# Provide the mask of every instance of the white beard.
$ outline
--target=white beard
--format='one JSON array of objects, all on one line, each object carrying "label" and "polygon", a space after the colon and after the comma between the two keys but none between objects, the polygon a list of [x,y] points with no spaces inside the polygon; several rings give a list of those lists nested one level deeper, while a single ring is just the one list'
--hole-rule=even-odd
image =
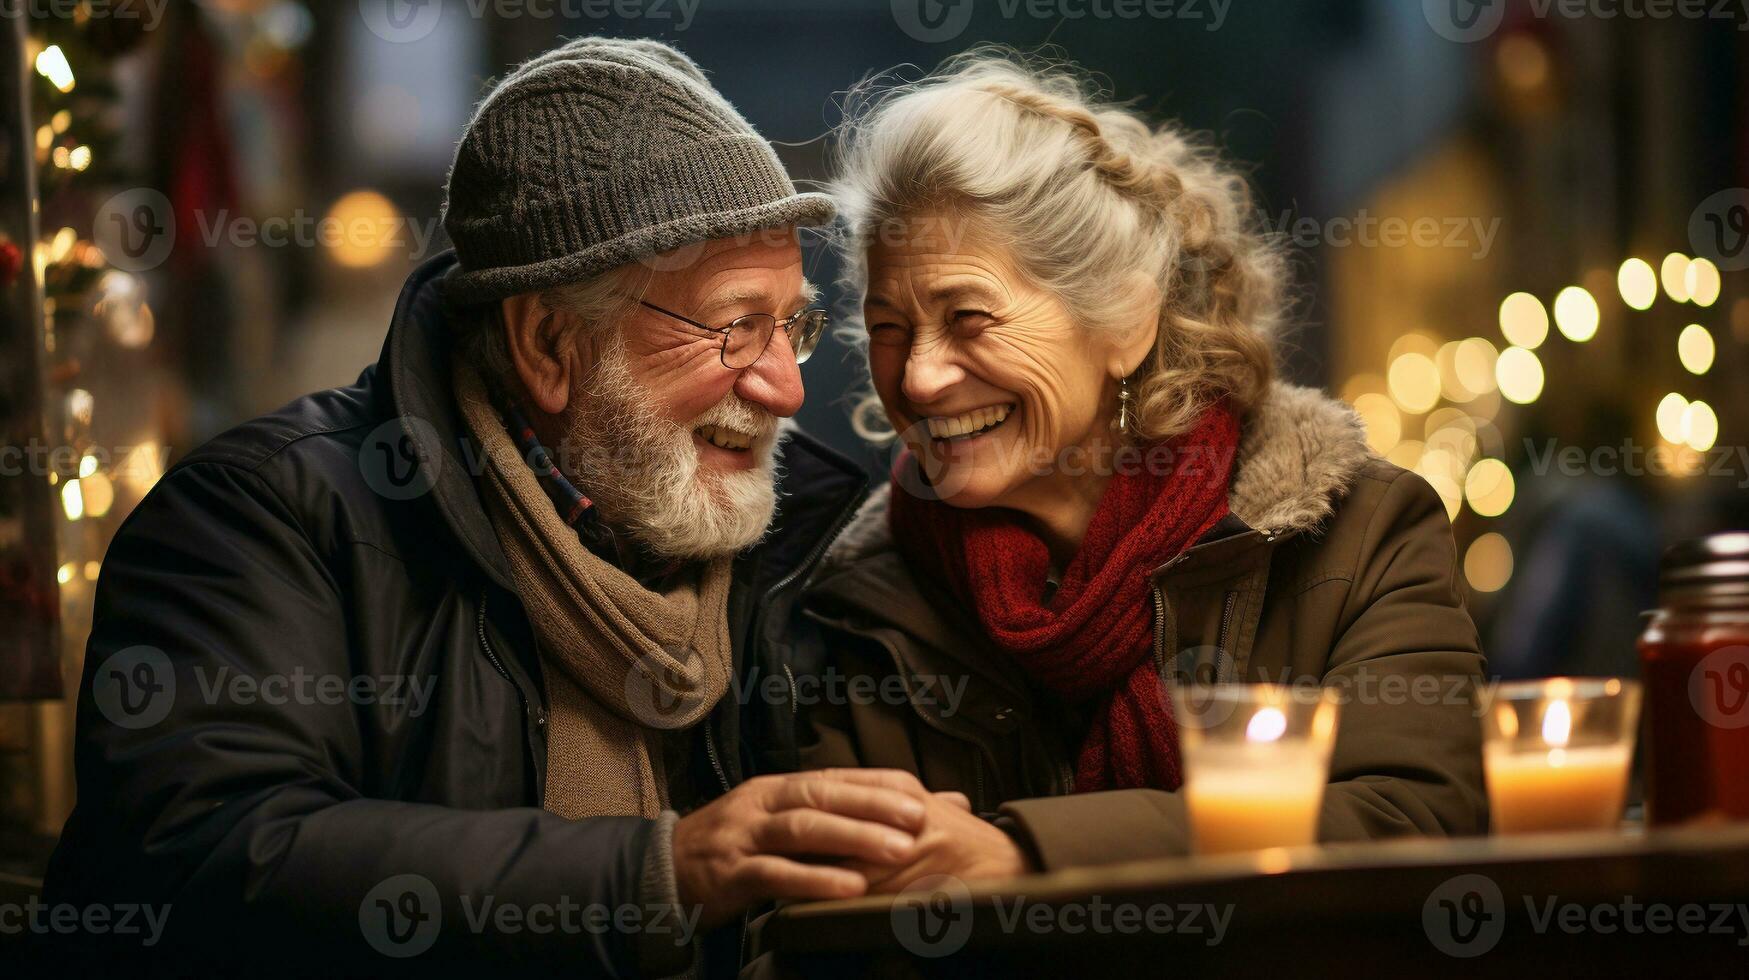
[{"label": "white beard", "polygon": [[[573,394],[579,406],[560,445],[559,466],[577,479],[609,528],[634,540],[658,557],[674,560],[712,559],[736,553],[761,540],[776,510],[776,449],[786,427],[775,416],[731,392],[686,428],[661,418],[650,407],[649,393],[630,376],[623,350],[614,344]],[[702,469],[692,430],[707,424],[722,425],[754,436],[750,449],[759,462],[748,470],[720,473]]]}]

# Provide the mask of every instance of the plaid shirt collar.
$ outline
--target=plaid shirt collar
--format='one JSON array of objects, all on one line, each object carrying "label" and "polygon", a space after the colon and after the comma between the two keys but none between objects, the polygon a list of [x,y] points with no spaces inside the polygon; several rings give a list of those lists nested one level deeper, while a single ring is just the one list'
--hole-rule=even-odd
[{"label": "plaid shirt collar", "polygon": [[519,405],[511,400],[502,413],[505,427],[566,525],[576,530],[582,543],[593,553],[631,575],[648,588],[682,568],[684,563],[654,558],[638,545],[618,535],[602,521],[593,501],[558,468],[538,438]]}]

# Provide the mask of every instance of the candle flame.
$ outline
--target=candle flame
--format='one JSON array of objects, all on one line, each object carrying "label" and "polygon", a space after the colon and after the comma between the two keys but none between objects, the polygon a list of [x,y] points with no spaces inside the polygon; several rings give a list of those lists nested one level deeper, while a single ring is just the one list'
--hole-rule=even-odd
[{"label": "candle flame", "polygon": [[1565,699],[1556,699],[1549,704],[1544,716],[1542,730],[1544,740],[1547,745],[1557,748],[1564,747],[1569,743],[1572,722],[1569,704]]},{"label": "candle flame", "polygon": [[1264,707],[1254,714],[1247,725],[1246,736],[1249,742],[1272,742],[1278,740],[1285,733],[1287,725],[1285,717],[1279,709],[1272,707]]}]

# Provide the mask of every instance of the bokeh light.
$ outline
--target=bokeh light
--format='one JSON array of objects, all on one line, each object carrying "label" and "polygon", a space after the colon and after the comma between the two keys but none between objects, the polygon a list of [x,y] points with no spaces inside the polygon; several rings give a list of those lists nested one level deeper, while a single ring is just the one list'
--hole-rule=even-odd
[{"label": "bokeh light", "polygon": [[1486,394],[1496,389],[1495,368],[1499,352],[1490,341],[1479,337],[1471,337],[1459,342],[1453,359],[1457,382],[1474,397]]},{"label": "bokeh light", "polygon": [[1483,517],[1498,517],[1510,507],[1515,495],[1515,480],[1509,468],[1500,459],[1486,458],[1476,462],[1469,470],[1464,483],[1465,496],[1474,512]]},{"label": "bokeh light", "polygon": [[1702,307],[1710,307],[1718,300],[1722,287],[1720,271],[1714,263],[1705,258],[1695,258],[1688,265],[1684,278],[1684,287],[1693,303]]},{"label": "bokeh light", "polygon": [[1623,301],[1636,310],[1650,309],[1656,299],[1658,288],[1657,273],[1646,260],[1635,257],[1627,260],[1620,267],[1617,277],[1617,286]]},{"label": "bokeh light", "polygon": [[1496,362],[1496,379],[1500,393],[1508,400],[1518,404],[1529,404],[1535,402],[1542,392],[1544,385],[1544,372],[1541,362],[1533,352],[1525,348],[1513,346],[1501,352]]},{"label": "bokeh light", "polygon": [[1411,414],[1423,414],[1435,406],[1441,395],[1440,375],[1434,360],[1426,354],[1412,351],[1398,356],[1391,362],[1387,376],[1387,383],[1391,396],[1402,409]]},{"label": "bokeh light", "polygon": [[1690,263],[1688,257],[1680,253],[1670,253],[1663,260],[1660,266],[1660,278],[1666,294],[1673,300],[1679,302],[1687,302],[1690,298],[1686,283],[1686,279]]},{"label": "bokeh light", "polygon": [[1352,404],[1366,427],[1368,445],[1378,454],[1385,455],[1400,441],[1402,429],[1401,418],[1395,403],[1388,397],[1382,394],[1369,392],[1358,396]]},{"label": "bokeh light", "polygon": [[1499,312],[1499,322],[1502,335],[1512,345],[1529,350],[1535,349],[1545,341],[1549,326],[1548,313],[1542,302],[1535,296],[1525,292],[1515,292],[1506,297],[1501,304]]},{"label": "bokeh light", "polygon": [[1701,452],[1707,452],[1715,444],[1718,433],[1718,419],[1712,408],[1704,401],[1696,400],[1689,403],[1684,411],[1682,421],[1682,439],[1692,448]]},{"label": "bokeh light", "polygon": [[1489,532],[1479,536],[1466,551],[1464,561],[1465,576],[1472,590],[1483,593],[1496,592],[1506,585],[1513,573],[1513,554],[1509,543],[1500,533]]},{"label": "bokeh light", "polygon": [[1597,302],[1589,291],[1579,286],[1569,286],[1560,291],[1554,302],[1554,317],[1556,325],[1562,334],[1570,340],[1583,343],[1590,340],[1596,333],[1600,319],[1600,312]]},{"label": "bokeh light", "polygon": [[1685,369],[1696,375],[1705,374],[1713,365],[1716,352],[1715,342],[1711,334],[1705,327],[1698,324],[1690,324],[1682,330],[1678,337],[1677,348],[1680,361]]},{"label": "bokeh light", "polygon": [[1660,400],[1655,413],[1656,426],[1661,437],[1666,441],[1673,444],[1681,444],[1686,441],[1684,431],[1684,414],[1688,407],[1688,400],[1681,394],[1673,392],[1667,394]]},{"label": "bokeh light", "polygon": [[363,268],[378,265],[386,260],[395,248],[401,232],[399,212],[388,198],[373,190],[357,190],[345,194],[334,203],[327,217],[338,229],[338,237],[330,242],[329,255],[340,265],[350,268]]}]

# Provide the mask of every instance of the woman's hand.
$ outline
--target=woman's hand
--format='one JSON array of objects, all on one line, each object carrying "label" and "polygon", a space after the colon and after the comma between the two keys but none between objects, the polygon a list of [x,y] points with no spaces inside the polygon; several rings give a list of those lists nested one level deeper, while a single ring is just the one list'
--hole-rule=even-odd
[{"label": "woman's hand", "polygon": [[894,893],[920,878],[940,874],[949,874],[965,880],[1013,877],[1035,870],[1025,854],[1009,835],[989,822],[971,813],[969,800],[959,792],[933,793],[925,802],[926,816],[910,860],[902,863],[885,866],[858,863],[851,866],[867,877],[869,893]]}]

